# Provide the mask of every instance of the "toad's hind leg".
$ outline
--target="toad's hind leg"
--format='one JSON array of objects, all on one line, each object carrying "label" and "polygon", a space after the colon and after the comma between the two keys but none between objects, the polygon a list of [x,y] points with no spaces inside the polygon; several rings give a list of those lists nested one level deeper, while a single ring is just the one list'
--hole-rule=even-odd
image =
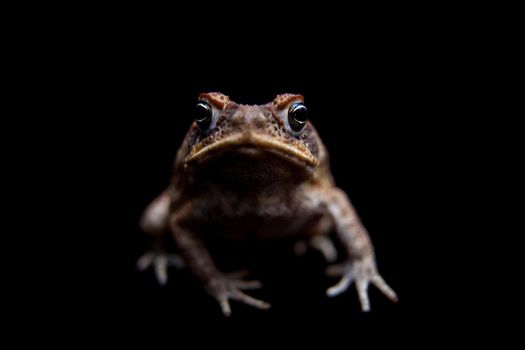
[{"label": "toad's hind leg", "polygon": [[328,236],[315,236],[310,239],[310,246],[315,249],[321,252],[321,253],[327,262],[331,263],[336,261],[338,256],[337,251],[334,244]]},{"label": "toad's hind leg", "polygon": [[324,235],[319,235],[311,237],[307,240],[302,240],[295,242],[293,249],[296,255],[301,256],[305,254],[309,248],[319,251],[326,261],[327,262],[332,263],[336,261],[338,257],[338,254],[334,244],[328,236]]},{"label": "toad's hind leg", "polygon": [[305,236],[309,238],[295,242],[294,249],[296,255],[304,255],[309,247],[318,251],[321,253],[327,262],[332,263],[336,261],[338,257],[338,254],[333,242],[328,235],[333,229],[333,220],[327,215],[323,215],[320,219],[305,232]]},{"label": "toad's hind leg", "polygon": [[169,191],[165,190],[147,207],[141,219],[140,226],[145,232],[153,236],[155,240],[152,249],[141,256],[137,261],[137,267],[141,272],[152,265],[157,280],[160,285],[166,285],[168,277],[167,272],[169,266],[180,268],[184,268],[184,263],[181,257],[176,254],[168,253],[164,250],[162,242],[164,237],[168,231],[168,223],[170,200]]},{"label": "toad's hind leg", "polygon": [[144,232],[151,235],[158,236],[165,234],[168,228],[168,222],[170,202],[170,197],[169,192],[167,189],[151,202],[145,210],[140,221],[140,225]]}]

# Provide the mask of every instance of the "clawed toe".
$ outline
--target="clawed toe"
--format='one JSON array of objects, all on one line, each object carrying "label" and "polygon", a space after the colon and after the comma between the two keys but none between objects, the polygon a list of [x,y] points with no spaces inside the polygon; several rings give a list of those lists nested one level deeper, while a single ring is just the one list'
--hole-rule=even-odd
[{"label": "clawed toe", "polygon": [[239,301],[251,306],[261,309],[266,309],[270,308],[270,304],[266,302],[259,299],[257,299],[246,294],[239,290],[234,290],[231,297],[235,300]]},{"label": "clawed toe", "polygon": [[233,288],[227,292],[216,297],[219,302],[222,311],[225,317],[229,317],[231,314],[231,309],[229,299],[235,300],[254,307],[260,309],[268,309],[272,306],[270,304],[264,301],[253,297],[246,294],[240,290],[235,288]]},{"label": "clawed toe", "polygon": [[338,295],[347,290],[347,289],[352,282],[354,277],[350,276],[352,275],[346,274],[340,280],[337,284],[331,287],[327,290],[327,294],[329,297],[333,297]]},{"label": "clawed toe", "polygon": [[383,294],[393,302],[397,302],[398,301],[398,297],[394,290],[389,286],[379,274],[375,275],[371,278],[371,280],[372,284],[378,288]]}]

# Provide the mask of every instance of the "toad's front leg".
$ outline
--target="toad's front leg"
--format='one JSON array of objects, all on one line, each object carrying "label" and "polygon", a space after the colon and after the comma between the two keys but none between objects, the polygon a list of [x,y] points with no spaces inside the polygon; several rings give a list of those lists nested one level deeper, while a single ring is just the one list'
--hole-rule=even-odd
[{"label": "toad's front leg", "polygon": [[247,295],[241,290],[256,289],[261,287],[260,281],[247,281],[242,278],[247,274],[243,272],[233,273],[224,273],[218,270],[213,261],[208,251],[201,240],[192,232],[182,224],[190,206],[184,206],[173,215],[170,221],[170,229],[184,259],[186,265],[192,273],[203,285],[209,294],[216,298],[219,303],[224,315],[228,317],[231,313],[229,301],[231,299],[262,309],[270,308],[270,304]]},{"label": "toad's front leg", "polygon": [[333,219],[337,236],[341,242],[348,256],[346,261],[343,264],[329,267],[327,271],[329,275],[337,275],[342,276],[339,282],[335,285],[327,290],[328,296],[335,296],[343,292],[354,282],[357,290],[362,310],[369,311],[370,307],[368,295],[368,287],[371,282],[374,285],[386,296],[393,301],[397,301],[397,295],[388,285],[379,274],[377,270],[372,244],[367,232],[345,193],[337,188],[329,190],[328,195],[324,194],[325,199],[323,202]]}]

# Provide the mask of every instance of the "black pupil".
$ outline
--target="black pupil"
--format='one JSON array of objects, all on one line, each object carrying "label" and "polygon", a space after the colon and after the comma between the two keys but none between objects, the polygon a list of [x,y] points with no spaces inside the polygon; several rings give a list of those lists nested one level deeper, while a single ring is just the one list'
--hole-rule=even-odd
[{"label": "black pupil", "polygon": [[204,130],[208,129],[211,123],[212,115],[211,109],[208,104],[204,103],[205,102],[201,102],[196,105],[195,114],[195,119],[199,127]]},{"label": "black pupil", "polygon": [[307,110],[305,106],[301,104],[296,104],[292,110],[292,112],[293,118],[297,121],[301,123],[305,123],[307,120]]},{"label": "black pupil", "polygon": [[206,104],[202,103],[198,103],[196,107],[196,112],[195,119],[198,121],[202,121],[210,117],[210,110],[208,106]]}]

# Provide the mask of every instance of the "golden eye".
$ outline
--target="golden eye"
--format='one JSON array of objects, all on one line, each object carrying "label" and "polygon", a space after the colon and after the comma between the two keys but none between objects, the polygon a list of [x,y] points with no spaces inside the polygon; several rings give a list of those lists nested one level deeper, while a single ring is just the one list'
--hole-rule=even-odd
[{"label": "golden eye", "polygon": [[288,112],[288,119],[290,127],[294,132],[301,132],[307,123],[308,117],[307,108],[302,102],[298,102],[291,105]]},{"label": "golden eye", "polygon": [[195,119],[196,123],[201,130],[203,131],[207,131],[210,127],[212,120],[212,109],[210,105],[208,103],[201,101],[196,104],[194,114],[195,112]]}]

